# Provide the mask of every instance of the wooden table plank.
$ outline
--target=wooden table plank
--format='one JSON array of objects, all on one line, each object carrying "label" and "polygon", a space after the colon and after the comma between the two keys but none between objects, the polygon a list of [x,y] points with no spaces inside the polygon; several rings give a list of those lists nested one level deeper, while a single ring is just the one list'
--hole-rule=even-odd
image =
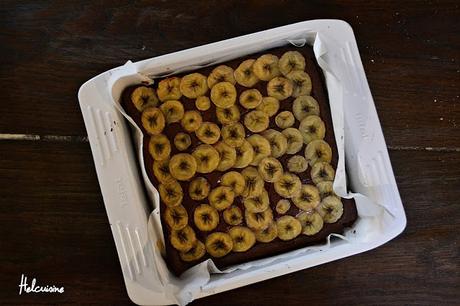
[{"label": "wooden table plank", "polygon": [[459,55],[460,39],[459,4],[455,1],[423,1],[405,2],[403,6],[397,1],[374,1],[371,6],[367,1],[325,1],[320,3],[282,2],[274,0],[237,5],[237,1],[215,2],[162,2],[130,4],[126,1],[103,1],[95,3],[48,2],[44,3],[9,1],[2,3],[0,10],[0,78],[5,102],[0,104],[0,133],[17,133],[48,135],[86,135],[76,96],[78,88],[85,81],[99,73],[122,64],[128,59],[138,60],[253,32],[299,21],[318,18],[337,18],[346,20],[351,24],[356,34],[361,54],[388,144],[393,147],[426,147],[459,148],[460,102],[458,89],[460,76]]},{"label": "wooden table plank", "polygon": [[[0,206],[0,301],[6,304],[34,305],[51,303],[121,305],[129,302],[122,278],[121,271],[97,181],[89,147],[86,143],[50,142],[35,141],[27,142],[1,141],[0,147],[0,192],[2,196]],[[391,158],[408,219],[408,227],[400,237],[377,249],[341,260],[196,301],[193,305],[218,305],[222,303],[240,305],[276,305],[281,299],[288,305],[364,304],[381,305],[419,304],[423,305],[456,304],[460,298],[459,257],[459,211],[457,206],[460,195],[460,154],[455,152],[391,151]],[[38,278],[40,282],[65,285],[65,293],[61,295],[18,295],[18,285],[21,273]]]}]

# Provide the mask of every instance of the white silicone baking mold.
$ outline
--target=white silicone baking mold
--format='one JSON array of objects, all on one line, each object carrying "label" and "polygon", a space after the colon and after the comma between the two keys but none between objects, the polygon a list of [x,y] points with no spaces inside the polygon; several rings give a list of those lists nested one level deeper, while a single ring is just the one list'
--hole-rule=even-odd
[{"label": "white silicone baking mold", "polygon": [[[336,242],[333,248],[274,261],[269,265],[234,271],[226,274],[213,274],[208,282],[197,290],[191,291],[183,304],[196,299],[328,262],[366,251],[381,245],[397,236],[405,228],[406,218],[397,187],[380,125],[352,29],[346,22],[338,20],[312,20],[268,30],[133,63],[136,71],[144,71],[148,75],[150,67],[155,67],[155,76],[166,75],[188,65],[188,68],[198,67],[241,56],[241,52],[248,54],[261,51],[301,37],[306,33],[321,33],[337,42],[340,46],[335,53],[327,55],[340,59],[343,64],[340,82],[343,86],[343,104],[348,106],[344,109],[345,142],[344,146],[349,189],[371,199],[383,207],[385,211],[378,225],[382,232],[352,244]],[[130,128],[125,119],[112,102],[113,97],[107,85],[109,81],[122,67],[118,67],[96,76],[81,86],[78,95],[97,172],[98,178],[121,265],[128,294],[133,302],[144,305],[164,305],[178,302],[167,291],[159,276],[158,266],[153,257],[154,242],[149,240],[148,220],[151,208],[144,190],[142,178],[130,134]]]}]

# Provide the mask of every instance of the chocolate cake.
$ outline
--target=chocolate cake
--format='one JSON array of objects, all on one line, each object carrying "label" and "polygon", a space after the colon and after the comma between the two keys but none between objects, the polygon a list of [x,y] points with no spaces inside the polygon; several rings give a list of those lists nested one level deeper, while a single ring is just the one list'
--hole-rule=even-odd
[{"label": "chocolate cake", "polygon": [[153,85],[138,84],[124,89],[121,99],[122,108],[133,118],[144,134],[143,144],[144,166],[151,182],[160,192],[160,208],[165,241],[165,260],[173,273],[179,275],[192,266],[209,258],[220,268],[270,256],[322,242],[331,233],[341,233],[357,219],[357,213],[354,201],[340,198],[331,191],[338,157],[326,88],[321,71],[310,47],[285,46],[240,58],[215,66],[156,80]]}]

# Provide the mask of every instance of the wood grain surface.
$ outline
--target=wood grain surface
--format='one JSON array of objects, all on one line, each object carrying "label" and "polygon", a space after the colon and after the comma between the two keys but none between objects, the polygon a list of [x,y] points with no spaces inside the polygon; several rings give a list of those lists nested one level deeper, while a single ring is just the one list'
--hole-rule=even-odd
[{"label": "wood grain surface", "polygon": [[[458,305],[460,298],[459,236],[460,160],[460,9],[457,1],[277,1],[36,1],[2,1],[0,5],[0,170],[0,304],[11,305],[85,304],[116,305],[129,304],[114,243],[105,211],[77,98],[78,87],[91,77],[130,60],[138,60],[300,21],[319,18],[339,18],[350,23],[355,33],[363,62],[390,153],[391,159],[408,220],[405,232],[382,247],[348,258],[195,301],[192,305],[262,305],[331,305]],[[65,285],[65,294],[17,294],[21,273],[38,278],[40,283]],[[7,134],[39,135],[42,140],[3,140]]]}]

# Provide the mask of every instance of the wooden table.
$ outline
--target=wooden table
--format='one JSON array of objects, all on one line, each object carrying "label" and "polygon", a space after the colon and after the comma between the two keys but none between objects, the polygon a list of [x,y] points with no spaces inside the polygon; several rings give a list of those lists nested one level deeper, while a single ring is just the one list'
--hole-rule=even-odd
[{"label": "wooden table", "polygon": [[[389,149],[391,159],[408,220],[407,230],[396,239],[377,249],[348,258],[196,301],[194,305],[258,305],[393,304],[420,304],[425,305],[458,304],[460,299],[459,255],[460,153],[460,9],[457,1],[371,1],[316,1],[309,3],[278,1],[248,1],[244,5],[235,1],[227,1],[168,3],[164,2],[90,1],[86,3],[65,1],[38,2],[2,1],[0,8],[0,83],[1,87],[0,126],[0,304],[38,305],[43,304],[88,304],[113,305],[130,303],[123,281],[120,267],[105,211],[77,98],[77,90],[82,83],[97,74],[130,60],[138,60],[295,22],[319,18],[336,18],[346,20],[353,27]],[[58,284],[66,287],[63,294],[17,294],[22,272],[44,284]],[[21,140],[4,140],[14,134]]]}]

